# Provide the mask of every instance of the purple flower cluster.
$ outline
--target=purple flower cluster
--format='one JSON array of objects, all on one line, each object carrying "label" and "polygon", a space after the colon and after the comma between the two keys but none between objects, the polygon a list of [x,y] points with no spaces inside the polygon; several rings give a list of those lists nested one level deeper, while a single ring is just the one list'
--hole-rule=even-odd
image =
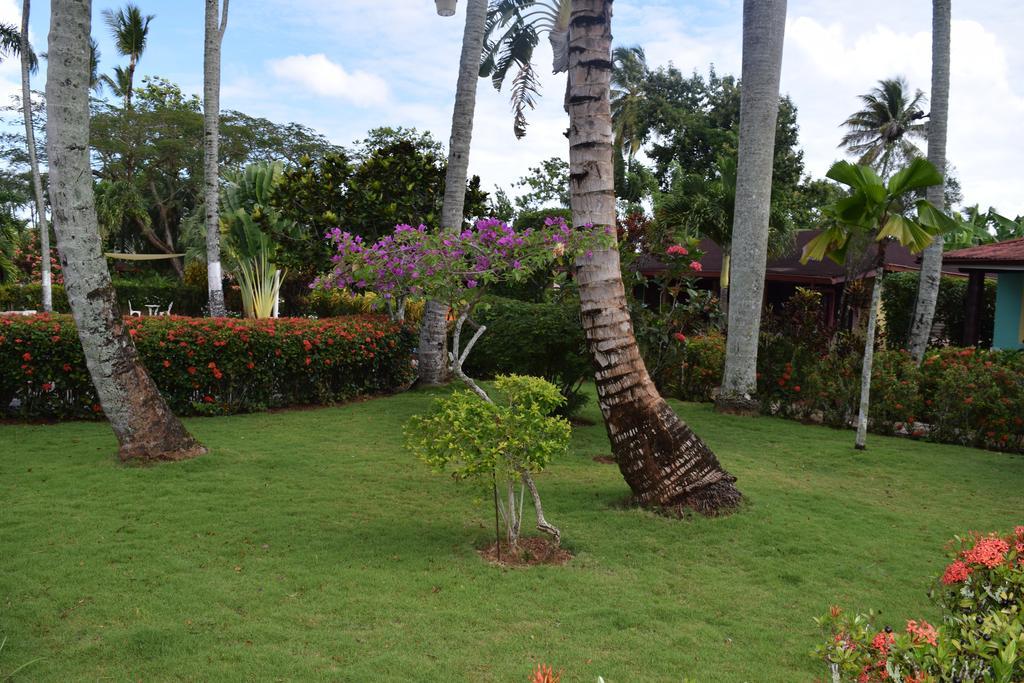
[{"label": "purple flower cluster", "polygon": [[336,228],[325,235],[335,247],[332,272],[314,282],[310,287],[373,289],[386,298],[425,295],[455,302],[468,290],[501,281],[521,281],[566,253],[570,257],[594,246],[593,231],[588,229],[574,230],[561,218],[547,218],[542,229],[518,231],[501,220],[490,218],[477,221],[472,227],[461,232],[429,232],[425,226],[397,225],[393,233],[367,245],[360,237]]}]

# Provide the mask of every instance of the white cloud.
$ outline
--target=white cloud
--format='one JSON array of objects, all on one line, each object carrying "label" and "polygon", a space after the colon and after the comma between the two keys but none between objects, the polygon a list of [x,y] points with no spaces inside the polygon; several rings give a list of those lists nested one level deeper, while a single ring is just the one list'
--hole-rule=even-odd
[{"label": "white cloud", "polygon": [[345,99],[359,106],[368,107],[385,105],[390,97],[388,85],[380,76],[359,70],[349,73],[339,64],[332,61],[323,53],[308,55],[295,55],[268,61],[268,68],[273,75],[280,79],[300,85],[319,95]]}]

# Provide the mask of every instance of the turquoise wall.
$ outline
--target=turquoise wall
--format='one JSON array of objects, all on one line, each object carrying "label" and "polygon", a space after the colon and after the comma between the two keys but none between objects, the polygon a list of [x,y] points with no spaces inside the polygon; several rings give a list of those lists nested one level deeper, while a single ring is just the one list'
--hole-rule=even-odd
[{"label": "turquoise wall", "polygon": [[1024,349],[1022,338],[1024,334],[1024,272],[1004,272],[998,274],[993,343],[993,348],[1016,349]]}]

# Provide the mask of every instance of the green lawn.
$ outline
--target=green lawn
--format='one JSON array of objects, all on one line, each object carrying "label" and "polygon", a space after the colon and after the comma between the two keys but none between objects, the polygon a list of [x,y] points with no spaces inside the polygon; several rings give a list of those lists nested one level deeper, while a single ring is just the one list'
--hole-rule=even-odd
[{"label": "green lawn", "polygon": [[422,391],[330,409],[191,420],[187,424],[212,450],[193,462],[130,470],[115,463],[113,438],[106,425],[86,423],[39,426],[0,425],[0,633],[9,639],[0,654],[0,676],[36,656],[21,680],[165,680],[524,681],[537,661],[564,669],[563,681],[681,681],[809,681],[821,674],[807,655],[818,636],[811,619],[835,601],[856,609],[880,608],[898,624],[905,616],[935,617],[925,586],[942,565],[941,547],[949,535],[969,529],[1005,529],[1023,520],[1024,458],[872,436],[866,453],[852,451],[853,434],[780,420],[725,417],[697,404],[678,406],[736,476],[749,504],[730,518],[674,520],[616,506],[628,492],[615,467],[591,460],[609,450],[602,425],[575,429],[572,454],[537,479],[547,512],[577,556],[568,566],[502,570],[484,565],[473,550],[493,534],[493,514],[472,486],[433,473],[402,450],[400,427],[410,415],[426,408],[432,395]]}]

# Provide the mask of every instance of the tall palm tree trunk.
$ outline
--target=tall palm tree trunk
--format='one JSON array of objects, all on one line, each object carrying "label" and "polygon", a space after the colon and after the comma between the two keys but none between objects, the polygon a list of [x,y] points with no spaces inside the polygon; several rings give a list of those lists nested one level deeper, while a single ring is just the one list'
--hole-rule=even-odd
[{"label": "tall palm tree trunk", "polygon": [[209,314],[213,317],[222,317],[226,315],[220,257],[219,194],[219,99],[221,68],[221,47],[228,17],[228,0],[223,0],[223,9],[219,12],[220,0],[206,0],[205,24],[204,72],[204,188]]},{"label": "tall palm tree trunk", "polygon": [[186,458],[201,454],[205,449],[189,434],[167,406],[141,362],[118,307],[98,235],[89,156],[89,97],[91,0],[52,0],[49,39],[49,60],[46,88],[48,108],[47,145],[50,167],[49,181],[54,223],[63,265],[67,292],[86,359],[86,363],[104,411],[119,442],[121,459],[144,461]]},{"label": "tall palm tree trunk", "polygon": [[[468,0],[467,10],[453,115],[440,227],[444,230],[456,230],[461,228],[463,218],[468,167],[481,55],[483,46],[488,4],[487,0]],[[443,383],[447,378],[447,304],[431,300],[426,304],[421,325],[418,352],[418,375],[420,383],[428,385]]]},{"label": "tall palm tree trunk", "polygon": [[[933,0],[931,111],[927,128],[928,159],[945,178],[950,78],[950,40],[951,0]],[[917,298],[908,342],[909,351],[917,363],[921,362],[928,345],[941,281],[943,238],[941,234],[923,251]],[[926,191],[926,197],[937,209],[944,209],[944,184],[929,187]]]},{"label": "tall palm tree trunk", "polygon": [[766,266],[773,164],[786,10],[786,0],[745,0],[743,12],[742,83],[735,206],[731,245],[732,277],[728,315],[726,357],[722,386],[715,407],[722,412],[757,414],[756,385],[757,356]]},{"label": "tall palm tree trunk", "polygon": [[30,0],[24,0],[20,39],[21,77],[23,113],[36,209],[41,257],[40,265],[41,273],[41,299],[42,309],[47,312],[52,312],[52,298],[49,227],[46,216],[46,209],[42,184],[37,157],[33,123],[30,82],[31,60],[31,50],[28,39],[30,8]]},{"label": "tall palm tree trunk", "polygon": [[[657,392],[640,355],[629,316],[617,250],[612,247],[581,258],[576,262],[583,324],[594,364],[598,399],[617,463],[638,504],[656,506],[688,506],[707,514],[724,513],[742,500],[733,476],[724,471],[707,445],[678,417]],[[570,27],[569,91],[566,101],[569,117],[571,203],[574,224],[614,229],[615,222],[612,149],[613,139],[609,100],[611,68],[611,0],[573,0]]]},{"label": "tall palm tree trunk", "polygon": [[868,424],[870,391],[873,368],[873,360],[878,314],[881,300],[885,270],[886,240],[878,242],[878,255],[867,324],[865,346],[862,367],[861,387],[855,444],[855,449],[862,450],[866,449],[866,437]]}]

